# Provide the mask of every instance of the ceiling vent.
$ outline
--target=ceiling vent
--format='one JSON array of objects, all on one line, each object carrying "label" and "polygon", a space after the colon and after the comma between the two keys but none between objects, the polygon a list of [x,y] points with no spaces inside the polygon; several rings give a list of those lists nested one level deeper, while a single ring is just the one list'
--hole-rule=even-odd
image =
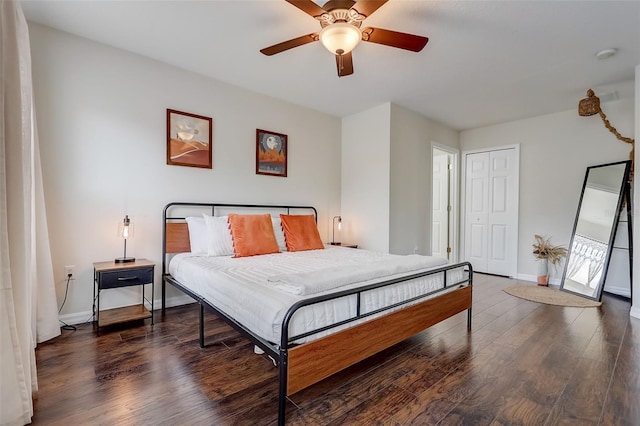
[{"label": "ceiling vent", "polygon": [[605,103],[609,102],[616,101],[619,99],[617,91],[613,91],[609,92],[606,92],[601,94],[597,94],[600,99],[601,103]]}]

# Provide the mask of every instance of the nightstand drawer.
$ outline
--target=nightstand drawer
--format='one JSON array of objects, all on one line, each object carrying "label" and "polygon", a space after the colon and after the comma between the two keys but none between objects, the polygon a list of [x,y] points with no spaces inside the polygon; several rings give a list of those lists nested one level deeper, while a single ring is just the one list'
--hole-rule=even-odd
[{"label": "nightstand drawer", "polygon": [[148,268],[140,268],[125,270],[101,272],[98,281],[100,285],[100,289],[104,289],[115,288],[138,285],[151,283],[153,280],[154,267]]}]

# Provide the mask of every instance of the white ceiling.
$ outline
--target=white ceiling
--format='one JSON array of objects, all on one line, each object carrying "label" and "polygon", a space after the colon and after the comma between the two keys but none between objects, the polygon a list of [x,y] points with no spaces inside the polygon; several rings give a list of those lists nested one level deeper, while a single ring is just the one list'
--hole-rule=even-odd
[{"label": "white ceiling", "polygon": [[[600,97],[614,91],[619,99],[633,97],[634,67],[640,63],[640,1],[431,1],[391,0],[365,21],[365,25],[428,36],[430,41],[422,52],[414,53],[371,43],[360,43],[353,52],[355,74],[341,78],[337,77],[334,57],[319,43],[308,44],[270,57],[258,53],[261,48],[319,30],[319,22],[283,0],[133,1],[98,1],[22,0],[22,6],[27,19],[184,68],[226,82],[337,116],[346,116],[390,101],[460,130],[577,108],[577,102],[592,87]],[[618,48],[618,54],[608,60],[597,60],[595,53],[606,48]]]}]

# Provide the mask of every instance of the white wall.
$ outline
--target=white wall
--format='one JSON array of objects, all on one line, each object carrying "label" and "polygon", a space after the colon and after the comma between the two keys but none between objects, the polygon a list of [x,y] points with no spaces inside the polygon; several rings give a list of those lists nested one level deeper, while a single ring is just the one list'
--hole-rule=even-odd
[{"label": "white wall", "polygon": [[342,241],[356,243],[362,248],[385,252],[389,252],[389,202],[390,180],[390,117],[391,103],[387,103],[342,119],[342,176],[341,213],[343,221]]},{"label": "white wall", "polygon": [[431,231],[431,141],[458,148],[458,132],[414,112],[390,103],[385,104],[342,119],[342,210],[343,224],[342,241],[358,243],[361,248],[401,254],[413,253],[414,247],[418,245],[418,252],[425,254],[430,253]]},{"label": "white wall", "polygon": [[[340,152],[341,122],[337,118],[257,94],[143,57],[30,23],[36,108],[41,148],[46,202],[58,298],[61,303],[65,285],[63,265],[75,265],[75,280],[71,284],[67,302],[62,313],[67,319],[86,320],[92,304],[92,263],[122,256],[122,240],[116,236],[117,224],[128,213],[135,225],[135,235],[128,245],[128,254],[161,262],[162,207],[170,201],[203,201],[309,204],[318,207],[320,232],[327,242],[330,237],[330,217],[340,211]],[[213,117],[213,170],[166,165],[166,108]],[[288,178],[255,175],[255,132],[258,127],[289,135]],[[136,303],[138,299],[135,290],[109,290],[100,301],[106,307]],[[161,283],[159,265],[156,270],[156,284]],[[180,294],[172,290],[168,296]]]},{"label": "white wall", "polygon": [[[465,131],[460,133],[460,148],[464,151],[504,145],[520,144],[520,186],[518,272],[519,277],[526,279],[534,277],[536,273],[535,262],[531,250],[534,234],[542,234],[551,237],[554,244],[568,245],[574,221],[585,172],[587,166],[628,159],[631,147],[615,138],[604,126],[599,116],[579,117],[576,108],[568,111]],[[614,126],[625,136],[633,137],[634,127],[633,100],[623,100],[604,104],[602,108]],[[551,270],[552,280],[562,276],[562,265],[556,270]]]},{"label": "white wall", "polygon": [[419,254],[431,254],[431,226],[432,204],[431,194],[432,176],[432,160],[431,141],[458,149],[459,133],[419,114],[392,103],[391,110],[390,190],[390,235],[389,252],[399,254],[411,254],[416,246]]}]

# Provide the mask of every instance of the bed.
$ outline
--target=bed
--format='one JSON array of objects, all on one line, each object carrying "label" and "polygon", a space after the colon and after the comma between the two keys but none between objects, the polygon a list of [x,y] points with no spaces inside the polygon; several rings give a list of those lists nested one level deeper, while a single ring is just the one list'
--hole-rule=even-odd
[{"label": "bed", "polygon": [[208,219],[230,212],[247,214],[267,212],[273,216],[311,214],[316,223],[318,213],[313,206],[295,206],[176,202],[167,204],[163,211],[163,257],[162,310],[166,305],[166,285],[170,284],[191,297],[199,304],[200,318],[199,328],[200,344],[204,348],[204,310],[211,311],[227,322],[272,358],[279,368],[278,424],[284,425],[287,397],[460,312],[467,311],[467,325],[471,327],[472,267],[468,262],[453,264],[424,256],[398,256],[348,248],[326,246],[320,250],[286,251],[247,257],[219,256],[206,256],[192,248],[187,220],[204,213]]}]

